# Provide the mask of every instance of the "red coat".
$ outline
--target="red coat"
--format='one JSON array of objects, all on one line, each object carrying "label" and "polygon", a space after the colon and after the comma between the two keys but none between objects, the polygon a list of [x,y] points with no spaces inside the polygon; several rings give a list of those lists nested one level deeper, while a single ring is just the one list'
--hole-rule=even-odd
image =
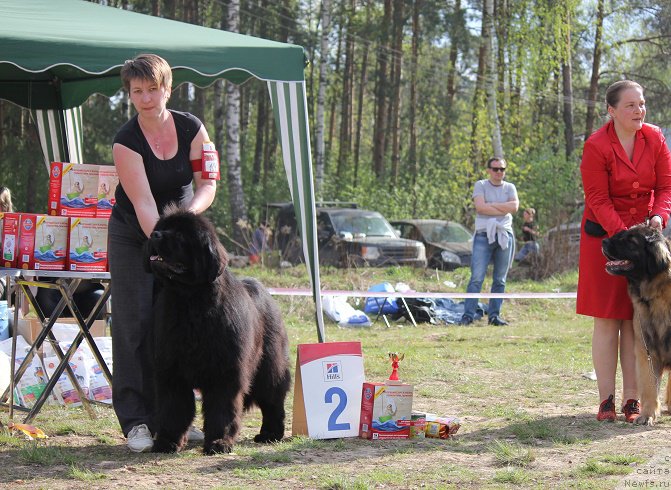
[{"label": "red coat", "polygon": [[581,229],[579,271],[577,298],[577,313],[600,318],[631,319],[633,315],[632,305],[627,292],[625,279],[620,276],[611,276],[605,270],[606,260],[601,251],[601,239],[584,233],[584,221],[589,219],[598,223],[607,231],[607,237],[642,222],[649,215],[660,215],[665,226],[671,210],[671,154],[660,129],[646,123],[636,134],[632,163],[617,138],[612,120],[590,136],[585,144],[580,168],[585,196],[585,208]]}]

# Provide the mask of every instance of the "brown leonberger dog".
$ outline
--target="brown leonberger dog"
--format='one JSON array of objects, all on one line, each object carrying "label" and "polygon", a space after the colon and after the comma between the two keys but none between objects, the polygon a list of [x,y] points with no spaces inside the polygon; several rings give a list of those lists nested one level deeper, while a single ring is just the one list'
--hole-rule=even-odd
[{"label": "brown leonberger dog", "polygon": [[[609,274],[625,276],[628,281],[628,291],[633,303],[634,311],[633,323],[635,336],[636,372],[641,405],[641,413],[634,423],[651,426],[660,413],[659,390],[664,372],[671,369],[671,243],[657,230],[645,225],[639,225],[623,231],[602,241],[602,250],[607,259],[606,269]],[[666,398],[667,408],[671,411],[671,383],[667,383]]]}]

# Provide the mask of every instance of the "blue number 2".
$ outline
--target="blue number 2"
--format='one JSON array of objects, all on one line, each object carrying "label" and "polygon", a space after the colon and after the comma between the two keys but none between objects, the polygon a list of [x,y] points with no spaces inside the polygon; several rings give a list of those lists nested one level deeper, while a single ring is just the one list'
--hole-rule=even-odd
[{"label": "blue number 2", "polygon": [[332,387],[325,392],[325,403],[332,403],[333,395],[337,395],[339,398],[339,402],[337,406],[331,414],[328,420],[328,431],[345,430],[350,430],[350,423],[337,423],[336,420],[340,414],[344,411],[347,405],[347,394],[342,388]]}]

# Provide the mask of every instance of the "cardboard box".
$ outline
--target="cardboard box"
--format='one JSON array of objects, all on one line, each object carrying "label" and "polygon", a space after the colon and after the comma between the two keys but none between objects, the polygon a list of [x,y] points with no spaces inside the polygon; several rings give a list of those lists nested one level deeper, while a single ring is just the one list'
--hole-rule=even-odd
[{"label": "cardboard box", "polygon": [[33,269],[34,265],[34,252],[36,221],[36,215],[32,214],[22,213],[19,222],[18,252],[17,257],[17,268],[29,270]]},{"label": "cardboard box", "polygon": [[411,415],[410,438],[425,438],[426,420],[426,413],[413,411]]},{"label": "cardboard box", "polygon": [[385,383],[367,382],[363,384],[360,423],[360,437],[368,439],[406,439],[410,437],[410,431],[412,412],[413,385],[385,381]]},{"label": "cardboard box", "polygon": [[[20,318],[18,321],[17,333],[22,336],[31,345],[42,330],[42,325],[37,318]],[[56,330],[55,334],[57,338],[61,335],[58,335],[59,324],[65,326],[60,330],[70,330],[70,327],[76,327],[73,331],[75,335],[78,331],[74,318],[59,318],[55,324],[52,331]],[[93,337],[102,337],[106,336],[106,325],[104,320],[95,320],[91,326],[89,331]]]},{"label": "cardboard box", "polygon": [[65,271],[67,259],[68,251],[69,217],[42,215],[37,215],[36,222],[34,253],[34,270]]},{"label": "cardboard box", "polygon": [[51,167],[49,189],[49,202],[48,206],[50,215],[82,217],[95,217],[97,212],[98,196],[98,183],[99,165],[77,164],[57,162],[52,162]]},{"label": "cardboard box", "polygon": [[69,243],[68,264],[67,268],[69,271],[90,272],[103,272],[107,270],[107,240],[108,218],[71,218],[68,243]]},{"label": "cardboard box", "polygon": [[5,213],[3,221],[3,232],[2,255],[2,266],[8,268],[16,268],[18,261],[17,252],[18,254],[18,242],[20,214],[18,213]]},{"label": "cardboard box", "polygon": [[96,217],[110,217],[115,202],[115,193],[119,180],[115,166],[111,165],[99,165],[98,190],[98,199]]}]

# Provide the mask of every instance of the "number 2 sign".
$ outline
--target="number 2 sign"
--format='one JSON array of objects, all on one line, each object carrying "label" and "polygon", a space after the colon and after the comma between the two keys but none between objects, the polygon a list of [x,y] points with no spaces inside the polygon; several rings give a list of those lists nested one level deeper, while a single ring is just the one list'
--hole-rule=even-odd
[{"label": "number 2 sign", "polygon": [[315,439],[322,439],[358,436],[361,405],[361,397],[364,375],[361,342],[332,342],[334,343],[298,344],[294,396],[292,435],[306,435]]}]

